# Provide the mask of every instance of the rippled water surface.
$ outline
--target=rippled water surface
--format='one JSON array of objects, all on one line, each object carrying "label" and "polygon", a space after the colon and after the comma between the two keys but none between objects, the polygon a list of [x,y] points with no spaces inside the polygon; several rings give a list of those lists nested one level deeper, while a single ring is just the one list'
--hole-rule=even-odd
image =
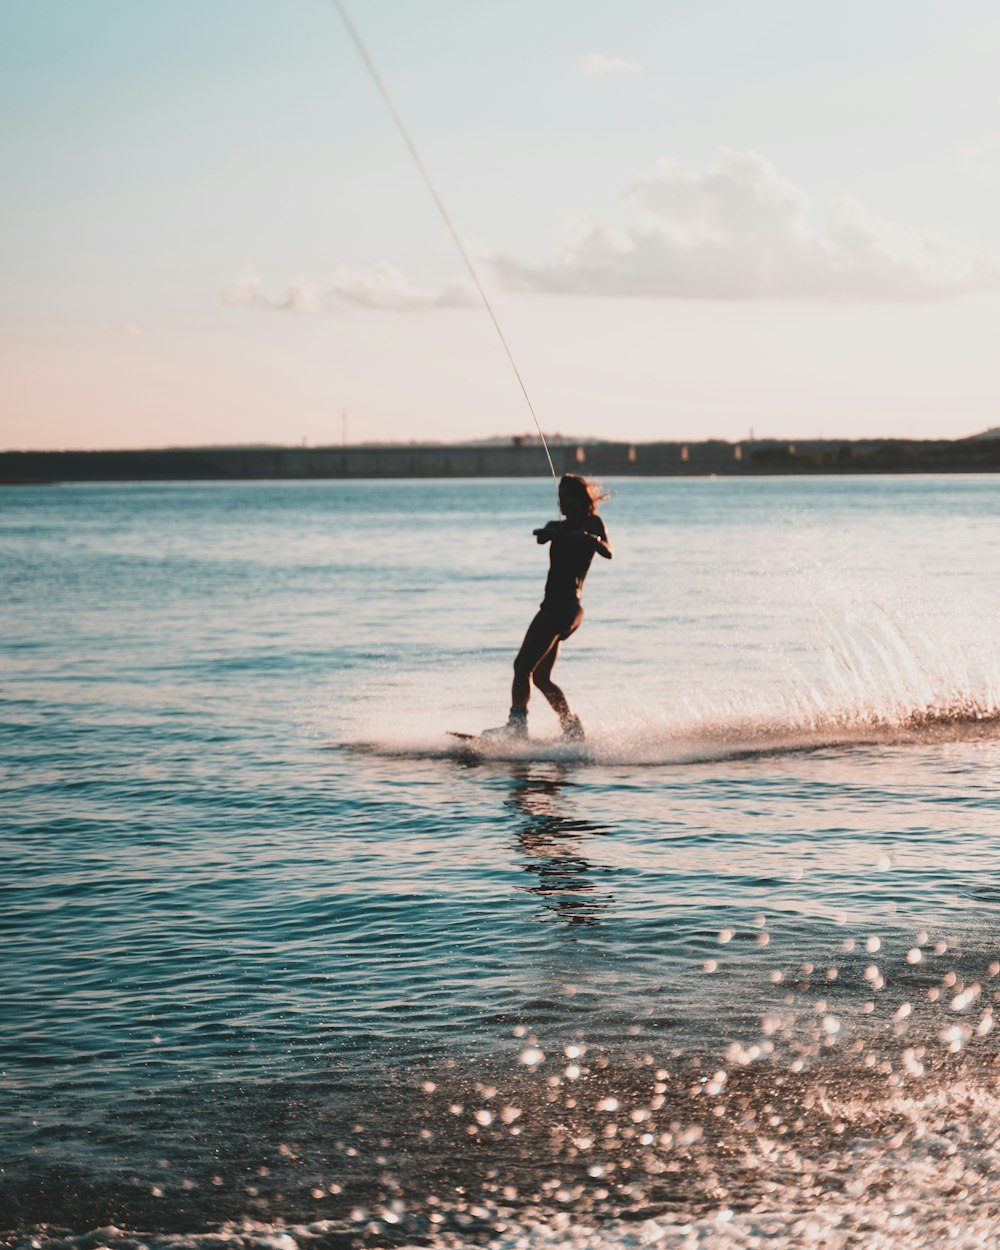
[{"label": "rippled water surface", "polygon": [[0,1022],[0,1227],[10,1245],[268,1247],[408,1244],[917,1247],[994,1245],[1000,1236],[1000,1110],[993,1011],[1000,981],[1000,480],[945,478],[619,481],[603,510],[617,553],[590,573],[584,626],[565,646],[555,672],[588,730],[585,745],[562,744],[554,715],[535,698],[529,743],[481,750],[446,736],[500,723],[507,713],[511,660],[542,591],[546,555],[530,535],[554,510],[548,481],[56,485],[0,493],[0,708],[2,1011]]}]

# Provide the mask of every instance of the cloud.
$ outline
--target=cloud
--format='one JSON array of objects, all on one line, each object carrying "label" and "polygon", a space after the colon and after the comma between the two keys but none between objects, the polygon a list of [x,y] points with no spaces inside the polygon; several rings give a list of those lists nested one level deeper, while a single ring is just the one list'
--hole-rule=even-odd
[{"label": "cloud", "polygon": [[856,200],[842,199],[825,229],[812,225],[808,195],[759,154],[722,149],[716,162],[703,172],[687,169],[673,159],[661,162],[655,173],[632,184],[626,198],[635,220],[625,229],[599,224],[580,225],[554,262],[534,267],[502,254],[490,259],[495,272],[508,288],[526,291],[673,298],[762,299],[814,298],[832,300],[913,302],[944,299],[972,292],[1000,289],[1000,255],[984,246],[966,244],[869,214]]},{"label": "cloud", "polygon": [[468,282],[455,281],[438,290],[416,287],[410,284],[401,272],[384,261],[369,272],[362,272],[340,267],[335,274],[331,292],[335,299],[363,307],[386,310],[407,311],[435,308],[456,308],[467,307],[477,302],[477,295]]},{"label": "cloud", "polygon": [[354,270],[344,266],[338,268],[331,283],[324,289],[302,277],[288,284],[282,295],[274,297],[264,293],[261,281],[253,266],[245,264],[223,293],[223,302],[230,307],[249,307],[307,315],[332,310],[344,305],[391,311],[416,311],[440,308],[463,308],[475,304],[478,297],[469,282],[456,280],[439,289],[417,287],[411,284],[400,271],[384,261],[369,271]]},{"label": "cloud", "polygon": [[588,77],[604,77],[612,75],[637,76],[642,74],[643,68],[640,62],[616,57],[610,57],[600,54],[590,54],[579,57],[576,61],[576,69],[582,75]]},{"label": "cloud", "polygon": [[247,262],[240,270],[223,293],[223,302],[230,307],[253,307],[290,312],[300,315],[307,315],[323,311],[323,296],[308,279],[300,278],[290,282],[280,296],[272,297],[264,293],[261,280],[254,267]]},{"label": "cloud", "polygon": [[324,306],[322,294],[306,279],[300,278],[289,283],[281,296],[268,301],[268,306],[275,310],[290,312],[297,315],[309,315],[321,312]]},{"label": "cloud", "polygon": [[257,273],[251,265],[245,264],[229,284],[223,294],[223,302],[229,306],[251,306],[257,303],[260,296],[261,286],[261,281]]}]

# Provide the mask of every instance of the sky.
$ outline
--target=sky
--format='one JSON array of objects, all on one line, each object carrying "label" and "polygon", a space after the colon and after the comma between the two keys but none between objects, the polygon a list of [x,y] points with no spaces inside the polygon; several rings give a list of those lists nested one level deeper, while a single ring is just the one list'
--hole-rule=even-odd
[{"label": "sky", "polygon": [[[517,0],[348,0],[350,10],[488,293],[545,433],[636,440],[764,437],[961,437],[1000,424],[996,342],[1000,323],[1000,5],[982,0]],[[531,431],[531,412],[454,243],[331,0],[6,0],[0,8],[0,448],[106,448],[228,443],[476,439]]]}]

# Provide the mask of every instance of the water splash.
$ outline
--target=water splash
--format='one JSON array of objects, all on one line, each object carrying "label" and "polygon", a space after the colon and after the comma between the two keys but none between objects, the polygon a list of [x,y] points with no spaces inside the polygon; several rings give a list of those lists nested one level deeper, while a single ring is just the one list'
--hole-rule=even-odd
[{"label": "water splash", "polygon": [[959,646],[944,647],[925,623],[905,621],[885,607],[871,604],[865,612],[827,613],[812,675],[801,665],[790,665],[777,689],[736,688],[729,694],[691,693],[670,711],[634,706],[590,720],[586,744],[569,743],[558,738],[454,740],[444,735],[415,735],[391,730],[333,744],[376,755],[511,761],[541,760],[639,765],[670,765],[863,746],[923,745],[1000,737],[1000,656],[993,641],[974,652]]},{"label": "water splash", "polygon": [[914,705],[819,707],[807,709],[789,708],[787,713],[721,714],[707,711],[683,720],[659,722],[649,715],[636,724],[593,730],[585,744],[549,739],[460,741],[443,737],[393,737],[331,744],[361,754],[417,758],[521,762],[542,761],[612,765],[678,765],[871,746],[890,747],[1000,738],[1000,708],[994,698],[960,694],[949,699]]}]

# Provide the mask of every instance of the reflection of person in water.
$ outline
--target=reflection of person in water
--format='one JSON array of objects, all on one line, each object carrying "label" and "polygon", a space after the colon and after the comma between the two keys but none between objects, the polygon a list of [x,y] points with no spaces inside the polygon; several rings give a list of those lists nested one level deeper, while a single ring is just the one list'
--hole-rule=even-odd
[{"label": "reflection of person in water", "polygon": [[563,764],[528,764],[516,773],[508,804],[525,818],[514,833],[526,859],[524,870],[537,875],[538,883],[522,887],[529,893],[541,896],[557,918],[568,924],[596,925],[611,902],[611,894],[597,891],[596,874],[606,872],[585,857],[581,850],[583,835],[605,835],[609,830],[586,821],[569,818],[560,812],[560,801],[567,773]]},{"label": "reflection of person in water", "polygon": [[581,591],[594,555],[611,560],[613,553],[604,523],[597,511],[597,504],[604,498],[598,485],[574,474],[564,474],[558,486],[559,507],[564,519],[550,522],[534,531],[538,544],[551,543],[549,572],[542,604],[529,626],[515,661],[509,721],[498,730],[486,732],[521,737],[527,735],[527,712],[532,681],[559,716],[564,737],[580,741],[584,734],[579,718],[571,712],[567,699],[551,675],[562,642],[577,630],[583,618]]}]

